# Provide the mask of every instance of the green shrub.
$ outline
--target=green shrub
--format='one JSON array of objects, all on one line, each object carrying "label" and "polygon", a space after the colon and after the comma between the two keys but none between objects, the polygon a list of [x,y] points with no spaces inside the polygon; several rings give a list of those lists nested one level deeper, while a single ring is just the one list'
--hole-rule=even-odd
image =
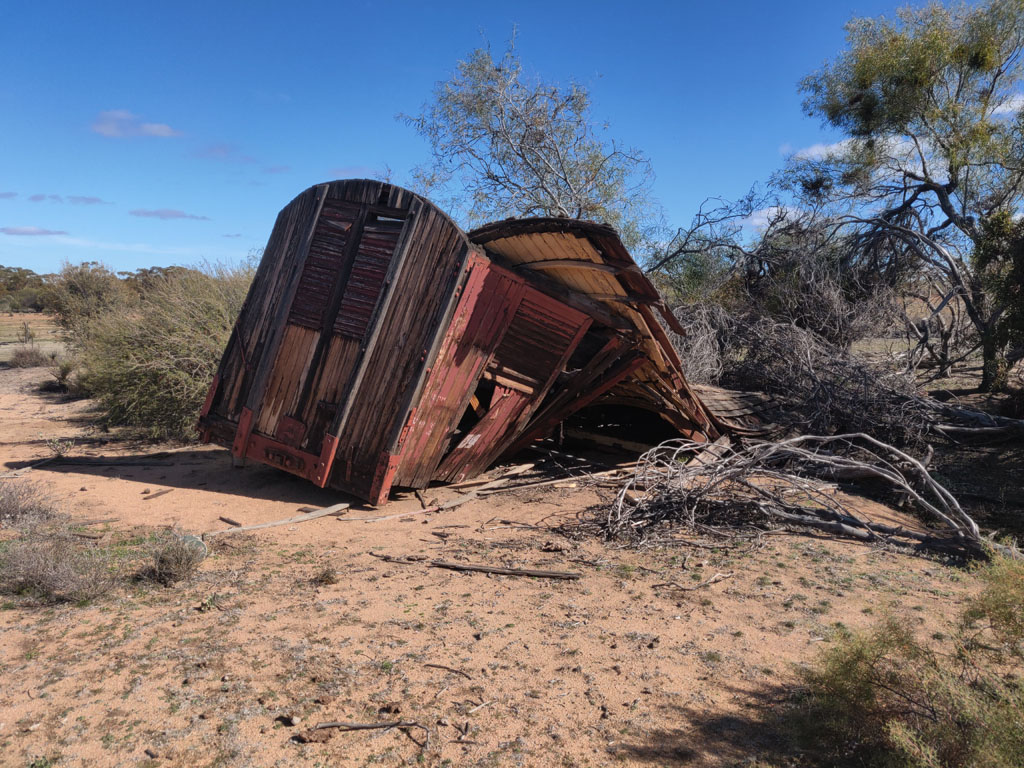
[{"label": "green shrub", "polygon": [[180,270],[154,278],[135,302],[111,308],[89,320],[86,333],[80,336],[81,379],[84,389],[95,397],[107,423],[134,427],[152,438],[195,439],[195,422],[251,281],[252,269],[247,265],[239,268],[211,267],[201,270]]},{"label": "green shrub", "polygon": [[91,322],[113,311],[121,311],[134,300],[135,294],[108,267],[96,262],[86,262],[76,265],[64,264],[60,272],[48,279],[43,292],[42,299],[45,308],[53,313],[57,323],[64,331],[70,343],[77,346],[88,337]]},{"label": "green shrub", "polygon": [[851,636],[824,653],[805,675],[806,692],[798,707],[797,728],[802,747],[821,758],[823,765],[902,766],[909,768],[959,768],[964,767],[1009,768],[1024,765],[1024,689],[1019,671],[1024,654],[1024,563],[999,557],[979,571],[985,589],[964,609],[953,635],[939,635],[943,642],[934,646],[923,643],[907,622],[889,617],[868,632]]},{"label": "green shrub", "polygon": [[53,378],[52,388],[64,393],[70,392],[72,388],[72,377],[76,369],[76,365],[74,360],[66,358],[54,358],[51,362],[50,373]]},{"label": "green shrub", "polygon": [[50,358],[37,347],[33,345],[20,346],[14,350],[8,363],[11,368],[21,368],[40,367],[50,363]]}]

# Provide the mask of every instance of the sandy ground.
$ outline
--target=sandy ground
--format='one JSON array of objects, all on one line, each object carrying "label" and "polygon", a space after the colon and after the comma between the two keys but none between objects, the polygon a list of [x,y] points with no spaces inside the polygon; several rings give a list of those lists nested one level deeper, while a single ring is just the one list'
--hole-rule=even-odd
[{"label": "sandy ground", "polygon": [[[758,549],[632,551],[546,529],[609,500],[609,490],[581,487],[538,489],[491,497],[444,513],[362,523],[351,518],[417,510],[417,498],[401,496],[380,511],[354,506],[346,516],[217,538],[195,579],[169,588],[139,581],[86,605],[32,606],[14,599],[0,609],[0,763],[4,766],[462,766],[724,766],[772,754],[778,742],[764,722],[794,684],[796,669],[849,628],[863,627],[887,610],[914,616],[926,632],[938,629],[972,587],[969,574],[927,559],[823,539],[774,535]],[[74,439],[73,458],[117,459],[121,465],[45,464],[10,482],[42,484],[74,518],[111,518],[99,546],[135,541],[153,529],[174,525],[195,533],[225,528],[221,515],[248,524],[290,517],[303,505],[323,506],[346,499],[265,467],[232,468],[226,450],[127,444],[88,430],[86,404],[37,391],[46,372],[0,370],[0,474],[52,454],[47,440]],[[385,562],[369,553],[571,571],[584,575],[577,581],[513,578]],[[322,741],[300,744],[293,737],[314,723],[337,720],[370,723],[404,720],[424,728],[317,733]],[[657,585],[670,582],[693,587],[719,572],[733,576],[690,592]],[[327,568],[338,574],[334,584],[315,578]],[[456,492],[439,488],[427,497],[451,498]]]}]

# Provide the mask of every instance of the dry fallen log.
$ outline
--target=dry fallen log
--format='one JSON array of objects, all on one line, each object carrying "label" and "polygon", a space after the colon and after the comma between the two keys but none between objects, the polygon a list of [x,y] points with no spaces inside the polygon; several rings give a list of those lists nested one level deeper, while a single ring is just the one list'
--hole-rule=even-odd
[{"label": "dry fallen log", "polygon": [[478,572],[511,576],[524,576],[564,580],[576,580],[581,578],[582,574],[574,572],[526,569],[514,569],[482,565],[468,564],[440,561],[430,561],[430,567],[440,568],[459,571]]},{"label": "dry fallen log", "polygon": [[477,498],[476,492],[459,496],[444,503],[421,509],[387,515],[363,517],[351,517],[337,518],[342,522],[374,522],[407,517],[414,515],[424,514],[453,509]]},{"label": "dry fallen log", "polygon": [[[429,746],[430,732],[428,728],[415,721],[396,720],[376,723],[362,723],[342,721],[319,722],[307,731],[298,733],[293,736],[292,740],[299,743],[307,743],[315,740],[312,735],[316,730],[335,729],[343,731],[386,730],[398,729],[404,731],[419,746],[425,749]],[[423,730],[425,734],[425,740],[421,742],[415,740],[408,733],[409,728],[417,728]]]},{"label": "dry fallen log", "polygon": [[666,582],[653,585],[653,589],[665,588],[669,588],[684,592],[695,591],[727,579],[734,576],[734,572],[729,572],[725,573],[717,573],[705,580],[693,585],[682,585],[675,582]]},{"label": "dry fallen log", "polygon": [[473,680],[469,674],[462,670],[444,665],[433,663],[425,663],[424,666],[428,668],[432,668],[444,670],[464,677],[469,680]]},{"label": "dry fallen log", "polygon": [[576,580],[582,578],[582,574],[573,572],[527,569],[515,569],[495,566],[431,560],[421,556],[413,556],[399,557],[371,552],[370,555],[389,563],[409,565],[423,563],[430,567],[469,572],[477,572],[510,576],[523,576],[564,580]]},{"label": "dry fallen log", "polygon": [[12,479],[20,477],[30,472],[34,469],[38,467],[57,460],[57,456],[52,456],[37,461],[20,469],[0,475],[0,480],[5,479]]}]

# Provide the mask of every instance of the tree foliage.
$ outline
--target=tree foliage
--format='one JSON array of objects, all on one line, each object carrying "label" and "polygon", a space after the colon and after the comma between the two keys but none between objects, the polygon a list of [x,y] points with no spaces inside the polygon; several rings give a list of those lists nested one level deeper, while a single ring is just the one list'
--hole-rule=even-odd
[{"label": "tree foliage", "polygon": [[806,112],[843,131],[848,137],[822,156],[796,156],[780,178],[781,185],[798,194],[804,204],[824,210],[859,230],[862,245],[887,237],[893,253],[910,252],[925,270],[939,278],[948,297],[961,302],[978,334],[986,361],[982,388],[998,388],[1008,337],[1006,292],[997,290],[979,265],[987,259],[990,264],[1003,257],[978,257],[979,251],[991,251],[994,223],[1020,214],[1024,192],[1024,0],[992,0],[977,6],[903,8],[895,18],[855,19],[847,25],[848,49],[802,82]]},{"label": "tree foliage", "polygon": [[58,324],[67,335],[72,345],[79,345],[88,334],[91,322],[115,310],[119,310],[131,303],[134,297],[119,277],[104,265],[97,262],[84,262],[79,264],[64,263],[60,272],[48,279],[43,292],[43,301],[45,308],[53,313]]},{"label": "tree foliage", "polygon": [[9,267],[0,265],[0,311],[39,311],[42,307],[41,296],[44,278],[31,270],[18,267]]},{"label": "tree foliage", "polygon": [[476,49],[459,64],[449,80],[437,84],[432,97],[418,116],[402,116],[431,146],[433,162],[414,171],[419,183],[425,190],[447,189],[454,205],[472,224],[513,216],[559,216],[607,222],[618,228],[627,245],[639,245],[658,216],[650,191],[652,174],[649,162],[641,152],[625,147],[603,135],[608,127],[595,122],[591,114],[591,100],[587,88],[573,81],[564,87],[527,76],[512,41],[497,61],[487,48]]},{"label": "tree foliage", "polygon": [[147,289],[135,299],[91,317],[79,339],[79,347],[83,388],[94,396],[106,423],[131,427],[153,438],[194,439],[197,416],[249,287],[254,270],[249,263],[238,267],[208,266],[202,269],[176,268],[151,277]]}]

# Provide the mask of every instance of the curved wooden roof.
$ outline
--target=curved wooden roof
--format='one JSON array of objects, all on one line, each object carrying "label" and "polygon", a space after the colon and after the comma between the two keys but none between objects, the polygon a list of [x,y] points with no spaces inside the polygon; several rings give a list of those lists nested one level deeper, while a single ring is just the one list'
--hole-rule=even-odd
[{"label": "curved wooden roof", "polygon": [[471,242],[483,246],[490,256],[519,273],[527,273],[598,305],[617,322],[612,326],[621,333],[634,336],[649,361],[609,394],[609,398],[645,406],[667,417],[666,409],[678,408],[681,412],[704,421],[695,425],[703,429],[717,422],[686,383],[679,358],[664,329],[653,313],[658,312],[670,329],[683,335],[685,331],[664,304],[660,294],[642,272],[611,226],[588,221],[558,218],[503,219],[469,232]]}]

